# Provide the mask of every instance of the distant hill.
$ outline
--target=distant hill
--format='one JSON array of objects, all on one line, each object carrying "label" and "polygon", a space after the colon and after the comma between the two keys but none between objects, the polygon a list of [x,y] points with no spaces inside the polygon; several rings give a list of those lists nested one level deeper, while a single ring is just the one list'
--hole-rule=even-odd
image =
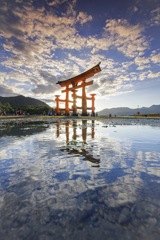
[{"label": "distant hill", "polygon": [[100,111],[98,113],[99,116],[109,116],[111,114],[113,116],[125,116],[136,115],[138,111],[141,114],[160,114],[160,105],[153,105],[150,107],[146,107],[131,109],[132,108],[123,107],[113,108],[109,109],[107,108]]},{"label": "distant hill", "polygon": [[8,102],[11,106],[11,107],[15,109],[16,108],[20,108],[25,107],[30,105],[40,107],[49,107],[49,105],[48,105],[42,101],[32,98],[28,97],[25,97],[21,95],[13,97],[1,97],[0,95],[0,103],[4,104]]}]

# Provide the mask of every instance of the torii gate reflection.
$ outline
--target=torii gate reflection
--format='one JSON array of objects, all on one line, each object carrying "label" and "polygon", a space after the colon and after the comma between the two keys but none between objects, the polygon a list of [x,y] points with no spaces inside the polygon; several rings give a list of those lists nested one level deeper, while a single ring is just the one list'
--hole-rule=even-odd
[{"label": "torii gate reflection", "polygon": [[[87,137],[87,121],[85,118],[83,121],[82,119],[82,127],[80,126],[78,127],[81,127],[82,131],[82,137],[83,143],[86,143]],[[70,134],[70,122],[69,120],[64,123],[65,127],[66,143],[68,144],[70,140],[69,138]],[[72,140],[77,140],[77,135],[78,137],[77,132],[77,120],[73,120],[72,127],[73,131]],[[60,131],[60,127],[62,123],[59,120],[56,124],[56,137],[58,138],[62,133]],[[95,134],[94,127],[95,121],[93,120],[91,120],[91,133],[89,134],[88,135],[91,135],[91,138],[94,139]]]},{"label": "torii gate reflection", "polygon": [[[87,133],[87,128],[89,128],[87,125],[87,120],[82,120],[82,125],[78,125],[77,121],[75,120],[72,121],[71,127],[73,130],[72,138],[70,141],[70,121],[66,121],[65,124],[65,131],[66,145],[67,146],[60,149],[62,151],[66,151],[73,154],[82,154],[80,155],[84,156],[84,160],[86,160],[92,163],[97,164],[92,166],[93,167],[99,167],[100,159],[95,158],[89,153],[87,149],[82,146],[81,145],[78,149],[76,145],[75,146],[77,138],[79,138],[79,134],[77,134],[77,129],[80,129],[81,127],[81,139],[82,139],[81,143],[85,145],[86,143],[87,145],[87,137],[90,136],[93,140],[95,136],[95,129],[94,131],[95,121],[93,120],[92,119],[91,124],[90,126],[91,130],[90,134],[88,131]],[[56,136],[57,138],[62,134],[64,134],[64,132],[62,133],[60,129],[61,127],[61,122],[57,122],[56,126],[57,126],[56,132]],[[71,149],[70,147],[71,145]]]}]

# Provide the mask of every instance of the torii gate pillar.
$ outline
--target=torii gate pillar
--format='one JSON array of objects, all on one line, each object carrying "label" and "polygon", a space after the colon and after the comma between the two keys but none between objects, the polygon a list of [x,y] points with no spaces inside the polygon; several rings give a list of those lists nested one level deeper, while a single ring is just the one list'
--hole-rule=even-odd
[{"label": "torii gate pillar", "polygon": [[69,114],[69,89],[68,91],[69,86],[67,83],[66,88],[66,95],[65,108],[65,115],[68,116]]},{"label": "torii gate pillar", "polygon": [[56,99],[55,97],[56,104],[56,108],[55,109],[56,115],[60,115],[59,103],[59,99],[60,95],[55,95]]},{"label": "torii gate pillar", "polygon": [[87,116],[87,101],[85,88],[86,84],[85,83],[85,79],[82,83],[82,116]]},{"label": "torii gate pillar", "polygon": [[79,115],[77,113],[76,98],[76,94],[77,90],[73,89],[75,90],[72,90],[73,94],[72,93],[73,100],[73,104],[72,108],[73,110],[73,114],[71,115],[75,116]]},{"label": "torii gate pillar", "polygon": [[92,105],[91,108],[92,113],[90,114],[93,116],[95,116],[95,95],[97,94],[90,94],[91,96]]}]

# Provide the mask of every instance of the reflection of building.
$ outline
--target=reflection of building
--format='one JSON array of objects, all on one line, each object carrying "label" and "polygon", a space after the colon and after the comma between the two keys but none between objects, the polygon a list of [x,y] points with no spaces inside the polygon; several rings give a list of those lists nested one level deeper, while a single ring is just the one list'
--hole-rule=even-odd
[{"label": "reflection of building", "polygon": [[[96,164],[99,164],[101,160],[93,157],[91,152],[88,151],[86,147],[87,145],[87,137],[90,136],[92,140],[93,138],[94,140],[94,120],[92,120],[91,124],[87,125],[87,120],[82,120],[82,124],[77,123],[76,119],[75,121],[74,119],[71,125],[69,121],[67,121],[64,123],[65,127],[65,131],[60,131],[60,130],[62,126],[59,120],[56,125],[57,126],[56,130],[56,134],[57,138],[62,134],[65,134],[66,145],[67,146],[60,149],[63,151],[68,151],[69,153],[78,154],[82,155],[84,158],[84,160],[86,160]],[[72,131],[70,135],[70,130]]]}]

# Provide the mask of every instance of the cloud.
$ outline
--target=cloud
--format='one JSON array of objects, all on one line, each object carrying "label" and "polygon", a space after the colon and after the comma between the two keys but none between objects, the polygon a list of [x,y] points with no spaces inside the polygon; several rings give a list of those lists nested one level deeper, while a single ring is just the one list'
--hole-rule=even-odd
[{"label": "cloud", "polygon": [[[7,39],[3,45],[5,51],[12,53],[14,57],[19,57],[19,58],[23,65],[25,61],[34,61],[35,65],[41,60],[51,57],[56,49],[69,49],[67,50],[75,49],[79,50],[85,46],[85,39],[77,34],[76,23],[79,22],[82,24],[86,23],[87,21],[91,21],[92,17],[87,15],[86,13],[80,12],[76,15],[72,13],[71,16],[67,13],[62,16],[58,16],[53,12],[48,11],[47,14],[44,7],[36,9],[33,6],[30,2],[21,4],[16,3],[14,2],[7,5],[2,3],[1,16],[2,20],[0,26],[1,35],[6,39]],[[52,1],[48,1],[48,3],[52,4]],[[56,0],[55,5],[59,4]],[[62,4],[66,1],[61,1]],[[11,15],[13,17],[6,17]],[[70,7],[68,4],[68,8]]]},{"label": "cloud", "polygon": [[141,66],[143,64],[144,65],[149,63],[150,62],[149,58],[141,57],[139,57],[139,56],[135,58],[135,64],[138,64],[136,65]]},{"label": "cloud", "polygon": [[63,4],[64,3],[68,1],[66,0],[46,0],[46,3],[50,6],[55,6]]},{"label": "cloud", "polygon": [[53,94],[57,91],[58,87],[57,88],[56,84],[50,84],[46,85],[42,84],[37,84],[36,88],[32,90],[33,93],[38,94]]},{"label": "cloud", "polygon": [[[126,20],[118,19],[120,20],[107,20],[103,36],[99,38],[93,37],[86,38],[79,35],[76,28],[76,23],[84,24],[89,21],[92,21],[92,17],[86,13],[82,12],[77,13],[77,16],[72,10],[72,14],[68,15],[58,16],[53,13],[49,12],[46,14],[45,8],[39,8],[35,10],[31,4],[23,4],[12,5],[7,9],[5,9],[5,14],[2,14],[5,19],[5,22],[2,35],[10,40],[3,45],[5,50],[11,52],[15,55],[23,54],[27,59],[35,57],[39,58],[44,55],[49,57],[52,51],[54,51],[59,48],[71,50],[72,49],[80,50],[84,48],[91,48],[92,54],[102,50],[108,50],[112,46],[116,47],[118,51],[122,52],[127,56],[133,57],[137,54],[142,54],[147,47],[147,43],[142,35],[143,28],[137,25],[134,26],[129,24]],[[4,17],[11,12],[15,19],[12,23],[8,18]],[[53,1],[48,1],[48,5],[52,5]],[[18,41],[11,39],[11,37],[15,37]],[[57,0],[53,4],[58,5]],[[6,30],[6,25],[10,27]],[[66,1],[60,1],[63,3]]]},{"label": "cloud", "polygon": [[94,81],[94,84],[89,86],[88,88],[87,86],[87,92],[89,93],[93,93],[91,92],[95,93],[95,91],[99,88],[99,84]]},{"label": "cloud", "polygon": [[58,81],[57,80],[57,79],[54,78],[56,77],[52,75],[52,74],[45,70],[46,71],[42,70],[39,70],[40,75],[45,81],[49,83],[54,82]]},{"label": "cloud", "polygon": [[13,36],[17,36],[15,37],[20,38],[23,36],[23,31],[20,30],[22,29],[19,29],[20,18],[14,14],[10,5],[11,5],[9,1],[8,1],[1,3],[0,16],[0,33],[3,37],[5,34],[5,37],[9,38]]},{"label": "cloud", "polygon": [[155,53],[154,51],[151,56],[151,61],[155,63],[156,64],[160,63],[160,53],[156,54]]},{"label": "cloud", "polygon": [[93,19],[91,15],[87,15],[87,14],[83,12],[79,12],[79,13],[77,17],[77,22],[81,22],[79,23],[82,24],[82,25],[88,22],[88,21],[92,21],[92,19]]},{"label": "cloud", "polygon": [[8,97],[12,96],[16,96],[17,95],[12,89],[7,86],[3,85],[1,85],[0,88],[0,96],[4,97],[2,96],[7,97],[8,95]]},{"label": "cloud", "polygon": [[111,39],[112,45],[114,45],[117,49],[117,50],[121,52],[125,55],[132,58],[137,56],[138,54],[139,56],[143,55],[148,46],[148,43],[143,34],[144,29],[142,26],[138,25],[132,25],[125,19],[117,19],[119,20],[111,19],[113,20],[108,20],[106,21],[106,25],[104,29],[104,35],[110,39]]},{"label": "cloud", "polygon": [[151,25],[154,26],[160,26],[160,7],[158,8],[157,8],[151,11]]},{"label": "cloud", "polygon": [[155,72],[149,71],[148,76],[146,77],[151,78],[159,78],[160,76],[160,72]]},{"label": "cloud", "polygon": [[111,78],[104,78],[100,79],[100,85],[102,85],[102,86],[106,84],[110,86],[114,85],[116,81],[117,80],[113,77]]},{"label": "cloud", "polygon": [[150,68],[150,59],[149,58],[141,57],[139,57],[139,56],[135,58],[134,61],[137,66],[138,64],[137,70],[143,70],[149,68]]},{"label": "cloud", "polygon": [[[144,35],[145,31],[144,27],[140,24],[132,24],[125,19],[108,19],[104,22],[105,26],[99,35],[94,35],[84,36],[79,30],[80,25],[84,25],[89,22],[89,27],[93,27],[92,22],[95,18],[86,12],[80,11],[76,11],[76,0],[71,1],[61,0],[51,0],[39,1],[40,5],[35,7],[34,1],[6,0],[1,3],[0,16],[0,34],[3,43],[4,59],[1,63],[1,67],[5,68],[7,73],[1,76],[1,82],[7,90],[2,93],[9,93],[12,86],[13,93],[28,95],[36,94],[39,98],[51,96],[62,89],[56,82],[70,78],[83,72],[95,65],[101,61],[102,72],[93,77],[94,84],[87,88],[89,92],[99,92],[99,96],[112,95],[127,92],[132,89],[132,82],[136,80],[144,80],[149,76],[152,78],[158,76],[158,73],[148,71],[151,67],[151,63],[158,64],[160,55],[156,52],[152,52],[151,56],[146,58],[144,54],[149,48],[149,43]],[[122,60],[116,62],[116,54],[120,52],[123,58]],[[135,13],[139,12],[139,5],[135,4],[134,11]],[[113,59],[110,56],[110,51],[114,52]],[[158,10],[155,11],[157,17]],[[60,7],[63,11],[59,12]],[[138,76],[136,71],[139,70]]]}]

